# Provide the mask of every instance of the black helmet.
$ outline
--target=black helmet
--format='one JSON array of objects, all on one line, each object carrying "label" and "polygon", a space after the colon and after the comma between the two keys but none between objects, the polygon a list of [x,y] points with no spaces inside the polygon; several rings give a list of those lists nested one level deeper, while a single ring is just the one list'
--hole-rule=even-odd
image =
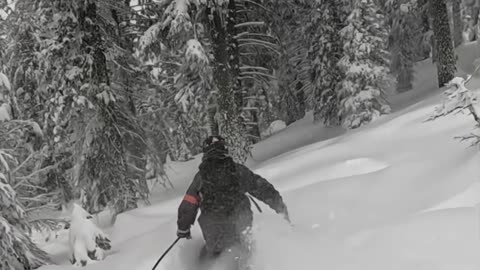
[{"label": "black helmet", "polygon": [[213,157],[222,158],[228,155],[228,151],[225,144],[225,140],[223,137],[216,135],[212,136],[209,136],[203,143],[202,150],[205,156],[209,156]]}]

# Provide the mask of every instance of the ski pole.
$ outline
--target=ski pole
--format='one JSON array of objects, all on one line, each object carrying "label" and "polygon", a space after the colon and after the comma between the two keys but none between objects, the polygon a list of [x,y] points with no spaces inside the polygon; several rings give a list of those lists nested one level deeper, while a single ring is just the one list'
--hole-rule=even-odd
[{"label": "ski pole", "polygon": [[154,270],[155,270],[158,265],[168,253],[177,243],[181,238],[179,236],[170,246],[162,255],[157,261],[153,268],[151,269]]}]

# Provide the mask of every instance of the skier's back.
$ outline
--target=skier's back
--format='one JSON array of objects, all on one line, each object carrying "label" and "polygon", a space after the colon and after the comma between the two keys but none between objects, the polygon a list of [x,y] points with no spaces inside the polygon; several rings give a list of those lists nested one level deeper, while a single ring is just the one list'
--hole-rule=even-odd
[{"label": "skier's back", "polygon": [[251,225],[253,218],[249,199],[246,192],[267,204],[278,213],[288,219],[287,209],[279,193],[268,181],[257,175],[243,165],[235,163],[228,155],[224,139],[219,136],[212,136],[206,139],[203,146],[204,155],[199,170],[187,191],[178,211],[178,227],[177,236],[183,238],[190,238],[190,227],[194,223],[198,209],[202,210],[198,220],[206,243],[206,251],[208,255],[215,256],[235,245],[244,244],[244,234]]}]

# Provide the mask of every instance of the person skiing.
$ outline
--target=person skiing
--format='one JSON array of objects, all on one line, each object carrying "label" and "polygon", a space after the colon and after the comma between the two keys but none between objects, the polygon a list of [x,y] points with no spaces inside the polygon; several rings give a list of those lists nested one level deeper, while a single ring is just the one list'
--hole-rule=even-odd
[{"label": "person skiing", "polygon": [[278,191],[266,180],[260,176],[255,174],[245,166],[234,162],[228,154],[224,139],[219,136],[210,136],[203,142],[203,157],[199,169],[185,195],[178,209],[177,234],[179,238],[191,238],[190,228],[194,224],[199,208],[201,212],[198,220],[205,242],[202,257],[216,257],[226,250],[237,245],[245,245],[245,234],[252,225],[253,217],[249,198],[247,193],[262,201],[278,213],[283,215],[286,220],[290,221],[286,205]]}]

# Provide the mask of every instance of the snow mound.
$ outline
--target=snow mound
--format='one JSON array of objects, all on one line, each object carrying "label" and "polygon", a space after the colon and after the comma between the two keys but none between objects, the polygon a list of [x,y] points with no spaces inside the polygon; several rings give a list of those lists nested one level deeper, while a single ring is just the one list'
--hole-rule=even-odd
[{"label": "snow mound", "polygon": [[443,202],[434,207],[431,208],[425,211],[426,212],[450,209],[476,207],[480,206],[480,183],[476,182],[470,185],[466,190],[455,196],[450,199]]},{"label": "snow mound", "polygon": [[268,137],[281,131],[287,127],[286,123],[284,121],[280,120],[276,120],[271,123],[268,129],[267,129],[263,132],[262,133],[262,137]]},{"label": "snow mound", "polygon": [[294,181],[289,182],[287,185],[281,186],[280,190],[284,191],[289,191],[299,189],[322,181],[326,181],[343,178],[362,175],[376,172],[389,167],[389,164],[378,160],[363,157],[365,158],[360,158],[348,160],[327,166],[321,170],[312,170],[299,175],[299,177]]},{"label": "snow mound", "polygon": [[110,249],[110,241],[106,235],[102,232],[92,220],[92,216],[80,206],[76,204],[73,204],[71,223],[69,234],[69,243],[71,254],[71,262],[76,266],[84,266],[95,262],[95,260],[103,260],[105,256],[104,251]]}]

